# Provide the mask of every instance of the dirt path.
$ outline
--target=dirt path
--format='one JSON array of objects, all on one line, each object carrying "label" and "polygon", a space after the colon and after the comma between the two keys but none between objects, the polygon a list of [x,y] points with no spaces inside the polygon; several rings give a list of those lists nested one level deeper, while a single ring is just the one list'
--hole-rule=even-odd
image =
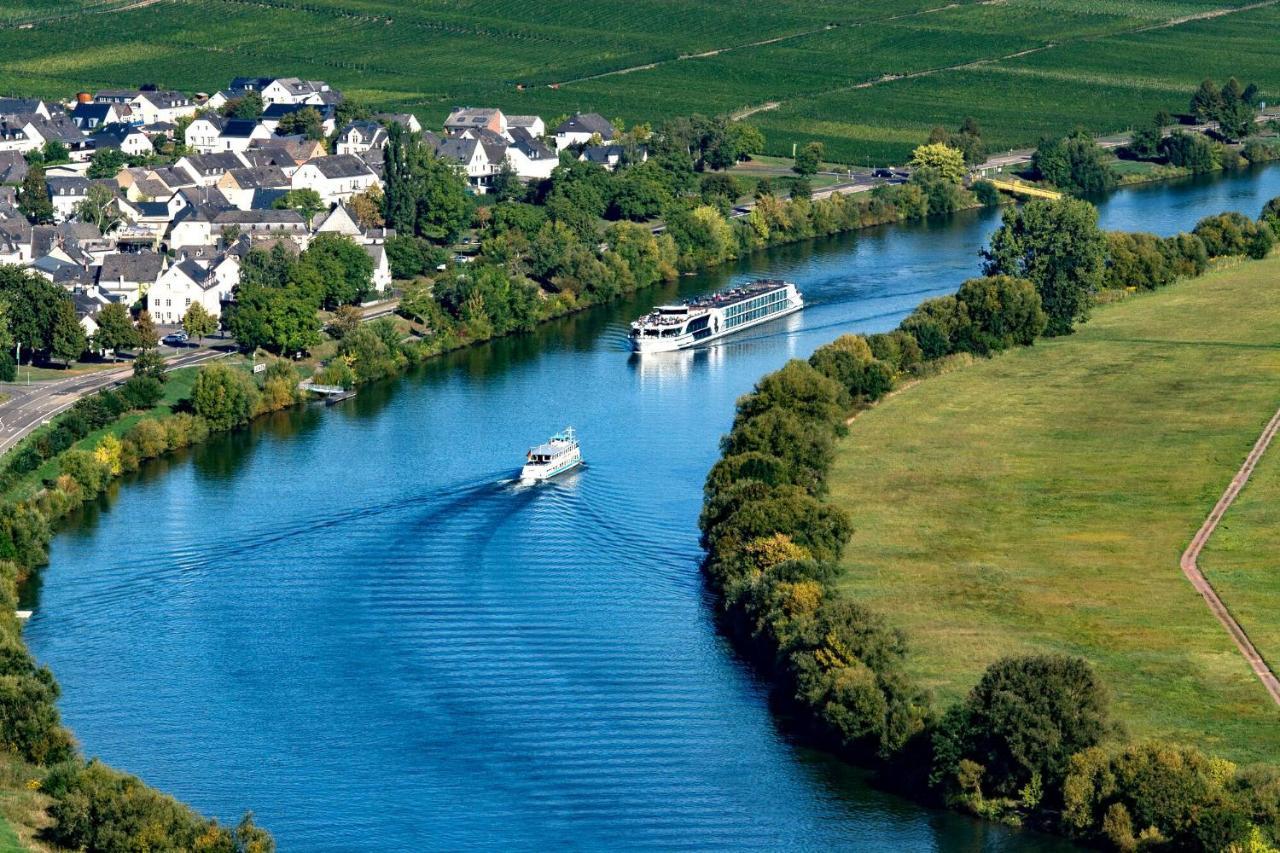
[{"label": "dirt path", "polygon": [[1243,487],[1272,440],[1280,430],[1280,409],[1269,422],[1243,464],[1183,554],[1180,563],[1183,573],[1204,599],[1210,610],[1227,631],[1235,644],[1276,704],[1280,706],[1280,681],[1267,665],[1241,626],[1232,615],[1197,565],[1198,557],[1218,524]]}]

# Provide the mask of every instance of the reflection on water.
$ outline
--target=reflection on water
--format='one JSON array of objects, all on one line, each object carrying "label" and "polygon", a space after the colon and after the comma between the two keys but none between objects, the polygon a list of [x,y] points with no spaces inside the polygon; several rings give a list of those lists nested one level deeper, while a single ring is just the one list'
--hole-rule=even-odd
[{"label": "reflection on water", "polygon": [[[776,724],[760,686],[717,637],[698,570],[697,520],[702,482],[739,397],[764,373],[845,332],[886,330],[922,299],[950,291],[978,270],[977,252],[999,215],[985,211],[787,247],[502,341],[451,354],[332,407],[310,406],[264,419],[252,428],[146,466],[81,513],[52,546],[52,564],[26,594],[36,608],[26,637],[64,683],[63,712],[85,748],[227,821],[251,805],[288,850],[587,847],[1022,850],[1065,847],[1057,841],[923,810],[870,788],[860,772],[794,746]],[[627,323],[652,305],[765,274],[797,281],[809,305],[804,312],[700,349],[637,359],[626,350]],[[1262,175],[1117,195],[1102,209],[1105,227],[1176,230],[1228,205],[1256,215],[1264,200],[1280,193],[1280,169]],[[569,423],[579,429],[586,467],[533,489],[512,484],[527,447]]]}]

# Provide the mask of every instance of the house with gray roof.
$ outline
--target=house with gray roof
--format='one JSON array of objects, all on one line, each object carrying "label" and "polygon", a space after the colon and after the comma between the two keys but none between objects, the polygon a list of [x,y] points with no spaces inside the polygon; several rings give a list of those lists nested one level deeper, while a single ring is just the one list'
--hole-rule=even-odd
[{"label": "house with gray roof", "polygon": [[594,136],[599,135],[601,142],[612,141],[616,135],[616,131],[611,123],[598,113],[578,113],[568,119],[556,128],[555,132],[557,149],[562,151],[571,146],[588,144]]},{"label": "house with gray roof", "polygon": [[97,272],[96,282],[99,287],[126,305],[134,305],[158,280],[166,265],[166,256],[153,251],[114,253],[104,256]]},{"label": "house with gray roof", "polygon": [[343,154],[311,159],[299,166],[291,177],[291,189],[314,189],[327,205],[347,200],[379,183],[378,177],[359,156],[348,154]]}]

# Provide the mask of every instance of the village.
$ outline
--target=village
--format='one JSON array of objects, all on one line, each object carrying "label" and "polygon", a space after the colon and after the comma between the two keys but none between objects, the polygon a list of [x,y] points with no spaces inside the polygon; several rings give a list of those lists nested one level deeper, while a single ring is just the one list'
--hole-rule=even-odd
[{"label": "village", "polygon": [[148,312],[160,327],[177,326],[195,303],[216,319],[234,298],[242,260],[251,249],[283,245],[302,252],[317,234],[341,235],[360,245],[374,263],[369,292],[385,296],[393,281],[384,244],[395,232],[360,215],[361,200],[376,210],[383,184],[383,158],[390,126],[398,124],[465,176],[470,191],[481,196],[503,172],[524,181],[548,179],[564,152],[612,170],[624,155],[613,125],[599,114],[575,114],[551,129],[539,116],[508,116],[496,108],[456,108],[438,133],[424,129],[411,114],[374,114],[350,109],[342,94],[324,82],[288,77],[237,77],[221,92],[191,95],[151,87],[81,93],[67,103],[0,96],[0,263],[26,267],[70,292],[86,337],[95,335],[99,311],[113,303]]}]

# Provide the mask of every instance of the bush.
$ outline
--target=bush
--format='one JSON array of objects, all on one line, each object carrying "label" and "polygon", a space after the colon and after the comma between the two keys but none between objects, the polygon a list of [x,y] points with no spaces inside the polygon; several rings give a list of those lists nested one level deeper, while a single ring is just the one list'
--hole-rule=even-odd
[{"label": "bush", "polygon": [[91,497],[100,493],[111,479],[111,473],[108,468],[96,459],[93,453],[86,451],[74,450],[66,453],[61,459],[59,466],[60,473],[74,481],[83,491],[86,496]]},{"label": "bush", "polygon": [[256,407],[259,395],[257,388],[249,374],[225,365],[216,364],[206,368],[199,373],[193,386],[191,399],[194,412],[206,421],[210,430],[223,431],[248,422]]},{"label": "bush", "polygon": [[999,192],[992,182],[984,180],[979,180],[972,184],[971,189],[980,204],[987,207],[998,206],[1001,200]]},{"label": "bush", "polygon": [[946,786],[955,785],[960,762],[967,759],[982,768],[982,781],[987,791],[1005,797],[1017,796],[1029,783],[1043,784],[1049,791],[1059,790],[1073,754],[1097,745],[1109,730],[1108,699],[1092,669],[1085,660],[1056,654],[1003,659],[990,666],[964,702],[949,712],[934,737],[934,780]]},{"label": "bush", "polygon": [[1257,259],[1265,257],[1274,245],[1276,237],[1271,228],[1262,225],[1237,212],[1229,212],[1202,218],[1192,232],[1202,240],[1210,257],[1245,255]]},{"label": "bush", "polygon": [[130,408],[140,410],[150,409],[157,405],[164,396],[164,387],[160,381],[151,376],[141,375],[132,377],[121,386],[119,393],[122,399],[126,401]]},{"label": "bush", "polygon": [[[965,280],[955,298],[957,303],[956,326],[951,332],[954,349],[980,354],[998,352],[1015,345],[1028,346],[1046,329],[1047,319],[1034,284],[1028,280],[1004,275]],[[967,318],[967,323],[960,322],[961,317]]]}]

